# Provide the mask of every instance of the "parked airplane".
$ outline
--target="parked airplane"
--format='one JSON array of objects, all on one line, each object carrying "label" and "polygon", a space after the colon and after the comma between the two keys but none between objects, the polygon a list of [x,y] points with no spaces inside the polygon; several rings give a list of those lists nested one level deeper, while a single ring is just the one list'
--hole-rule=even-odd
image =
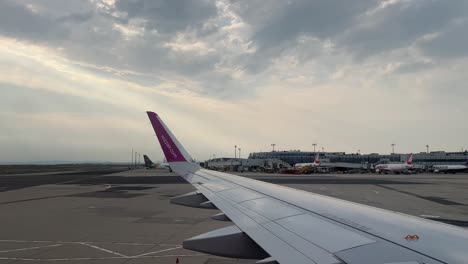
[{"label": "parked airplane", "polygon": [[312,167],[318,167],[320,165],[319,154],[318,152],[317,152],[314,159],[314,162],[310,163],[296,163],[294,166],[294,168]]},{"label": "parked airplane", "polygon": [[147,155],[143,155],[145,164],[145,167],[149,169],[150,168],[156,168],[157,166],[157,164],[153,163],[150,158]]},{"label": "parked airplane", "polygon": [[462,228],[329,197],[230,174],[204,169],[195,162],[155,112],[147,112],[148,116],[167,160],[174,171],[194,186],[197,191],[171,198],[171,203],[200,208],[220,209],[222,213],[214,215],[213,219],[224,221],[231,221],[234,225],[218,229],[183,241],[183,247],[187,249],[231,258],[263,259],[256,263],[303,264],[351,264],[366,263],[381,264],[385,263],[438,264],[448,263],[455,264],[465,263],[468,258],[468,231]]},{"label": "parked airplane", "polygon": [[464,164],[466,165],[434,165],[432,166],[432,170],[436,173],[442,172],[445,173],[452,173],[468,171],[468,161]]},{"label": "parked airplane", "polygon": [[156,168],[161,168],[161,167],[169,169],[170,172],[172,172],[172,170],[170,166],[167,162],[157,163],[153,163],[150,158],[146,155],[143,155],[145,164],[145,168],[147,169]]},{"label": "parked airplane", "polygon": [[374,167],[376,172],[378,173],[387,172],[392,172],[399,173],[407,171],[411,169],[412,167],[412,160],[413,154],[411,153],[408,157],[405,163],[387,164],[379,164]]},{"label": "parked airplane", "polygon": [[337,172],[337,171],[345,173],[351,171],[364,171],[367,169],[361,164],[342,162],[321,162],[318,152],[313,163],[298,163],[294,165],[293,170],[297,170],[300,173],[309,173],[313,171],[316,172],[331,172],[329,171]]}]

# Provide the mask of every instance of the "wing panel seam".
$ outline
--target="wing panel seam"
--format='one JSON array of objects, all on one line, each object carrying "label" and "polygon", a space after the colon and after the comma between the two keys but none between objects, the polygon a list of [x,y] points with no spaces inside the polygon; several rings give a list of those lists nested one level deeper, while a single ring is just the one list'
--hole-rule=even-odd
[{"label": "wing panel seam", "polygon": [[[218,194],[210,191],[210,190],[205,187],[201,185],[198,185],[199,187],[209,191],[213,195],[217,196],[218,198],[223,200],[231,206],[237,211],[244,216],[255,222],[257,224],[265,231],[277,238],[279,240],[286,244],[306,258],[313,262],[317,264],[314,260],[311,259],[292,245],[281,238],[279,237],[261,224],[256,221],[252,218],[234,206],[230,201],[225,199],[225,198]],[[268,222],[275,223],[269,219],[265,217],[263,217],[269,220]],[[249,211],[251,209],[245,208]],[[244,231],[240,226],[239,228]],[[310,243],[311,242],[307,240],[306,241]],[[290,232],[294,235],[295,233]],[[241,206],[242,205],[236,204],[237,205]],[[260,244],[259,246],[263,248]],[[312,243],[311,243],[311,244],[316,245]],[[271,254],[270,252],[267,253]]]}]

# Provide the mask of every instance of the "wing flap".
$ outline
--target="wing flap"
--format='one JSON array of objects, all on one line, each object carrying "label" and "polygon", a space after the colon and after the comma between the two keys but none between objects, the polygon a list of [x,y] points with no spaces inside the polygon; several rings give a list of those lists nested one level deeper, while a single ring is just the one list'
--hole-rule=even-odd
[{"label": "wing flap", "polygon": [[265,197],[257,193],[247,190],[243,188],[234,188],[236,189],[232,189],[220,192],[219,194],[225,198],[234,202],[239,203],[246,201],[263,197]]},{"label": "wing flap", "polygon": [[[341,227],[337,225],[307,214],[302,214],[280,219],[275,222],[286,229],[317,245],[332,253],[376,242],[376,241],[364,236]],[[313,229],[313,233],[309,231]]]},{"label": "wing flap", "polygon": [[263,224],[264,227],[284,241],[290,244],[295,246],[295,248],[317,263],[324,264],[337,264],[342,262],[338,259],[331,253],[323,249],[316,245],[309,242],[285,229],[281,226],[276,223],[272,222],[268,222]]},{"label": "wing flap", "polygon": [[270,220],[275,220],[295,215],[302,214],[303,212],[294,208],[294,207],[286,205],[278,201],[271,198],[264,197],[257,199],[249,200],[241,203],[240,205],[249,209],[257,213]]},{"label": "wing flap", "polygon": [[251,218],[235,207],[229,202],[220,196],[206,188],[202,185],[194,184],[195,188],[202,193],[229,217],[238,227],[280,263],[311,264],[318,264],[290,245],[265,228]]},{"label": "wing flap", "polygon": [[409,250],[397,245],[385,241],[381,241],[376,243],[370,244],[342,251],[334,254],[337,256],[348,264],[376,263],[395,264],[442,264],[442,263],[421,255],[416,252]]}]

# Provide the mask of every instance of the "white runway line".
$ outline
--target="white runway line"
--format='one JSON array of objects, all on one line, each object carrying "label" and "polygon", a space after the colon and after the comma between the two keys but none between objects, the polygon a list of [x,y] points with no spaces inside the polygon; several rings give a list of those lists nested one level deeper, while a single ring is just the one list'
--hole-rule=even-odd
[{"label": "white runway line", "polygon": [[136,258],[149,255],[154,254],[165,252],[178,249],[182,248],[182,246],[177,246],[177,247],[166,249],[161,250],[152,252],[150,252],[138,255],[132,256],[135,258]]},{"label": "white runway line", "polygon": [[[0,256],[0,260],[25,261],[51,261],[55,262],[66,261],[100,260],[125,259],[157,258],[170,257],[189,257],[206,256],[206,254],[185,254],[177,255],[173,254],[167,255],[153,255],[155,254],[181,249],[182,245],[158,244],[143,243],[121,242],[94,242],[72,241],[63,241],[31,240],[0,240],[0,242],[21,243],[59,243],[57,244],[40,246],[23,248],[4,250],[0,252],[1,253],[32,250],[35,249],[41,249],[61,246],[65,244],[72,244],[85,246],[114,255],[109,257],[87,257],[65,258],[33,258],[11,257],[4,257]],[[154,251],[132,256],[128,256],[117,252],[100,247],[94,244],[134,245],[155,246],[169,246],[172,248],[161,249],[163,250]]]},{"label": "white runway line", "polygon": [[12,249],[8,250],[4,250],[0,251],[0,253],[13,252],[18,251],[22,251],[36,249],[41,249],[46,248],[55,247],[63,245],[64,244],[53,244],[55,245],[42,246],[30,247],[26,248]]},{"label": "white runway line", "polygon": [[[34,187],[38,187],[46,185],[60,185],[72,183],[81,181],[85,180],[94,179],[107,176],[108,174],[104,175],[99,175],[92,177],[86,178],[82,178],[74,180],[72,180],[61,182],[49,184],[46,184],[34,186]],[[88,171],[83,171],[86,172]]]},{"label": "white runway line", "polygon": [[427,218],[440,218],[440,216],[432,215],[420,215],[420,217]]},{"label": "white runway line", "polygon": [[149,243],[127,242],[107,242],[85,241],[66,241],[38,240],[1,240],[0,238],[0,242],[24,243],[52,243],[73,244],[78,244],[82,243],[91,244],[99,244],[106,245],[104,244],[119,245],[126,245],[145,246],[167,246],[174,247],[179,245],[173,244],[167,244]]},{"label": "white runway line", "polygon": [[33,261],[37,262],[42,261],[48,261],[52,262],[59,261],[72,261],[93,260],[102,260],[123,259],[134,259],[155,258],[180,257],[196,257],[207,256],[207,254],[185,254],[177,255],[174,254],[170,255],[160,255],[152,256],[130,257],[98,257],[94,258],[92,257],[70,258],[43,258],[45,259],[37,258],[29,258],[7,257],[0,257],[0,260],[26,261]]},{"label": "white runway line", "polygon": [[87,246],[95,249],[109,253],[115,255],[126,258],[130,256],[127,256],[123,254],[106,249],[93,245],[85,243],[77,243],[79,244]]}]

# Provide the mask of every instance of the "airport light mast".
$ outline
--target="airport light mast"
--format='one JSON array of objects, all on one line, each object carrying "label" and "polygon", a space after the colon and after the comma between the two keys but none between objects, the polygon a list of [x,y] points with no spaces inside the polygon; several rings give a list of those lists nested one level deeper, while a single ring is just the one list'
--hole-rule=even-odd
[{"label": "airport light mast", "polygon": [[276,144],[274,143],[271,144],[273,153],[275,151],[274,147],[275,149]]},{"label": "airport light mast", "polygon": [[235,155],[235,159],[237,156],[237,145],[235,145],[234,147]]},{"label": "airport light mast", "polygon": [[392,148],[392,154],[395,154],[394,148],[396,144],[393,143],[391,144]]},{"label": "airport light mast", "polygon": [[429,145],[426,145],[427,153],[429,153]]},{"label": "airport light mast", "polygon": [[314,152],[315,154],[316,150],[317,143],[313,143],[312,145],[314,148]]},{"label": "airport light mast", "polygon": [[238,148],[239,153],[238,151],[239,154],[238,155],[240,160],[241,156],[241,148]]}]

